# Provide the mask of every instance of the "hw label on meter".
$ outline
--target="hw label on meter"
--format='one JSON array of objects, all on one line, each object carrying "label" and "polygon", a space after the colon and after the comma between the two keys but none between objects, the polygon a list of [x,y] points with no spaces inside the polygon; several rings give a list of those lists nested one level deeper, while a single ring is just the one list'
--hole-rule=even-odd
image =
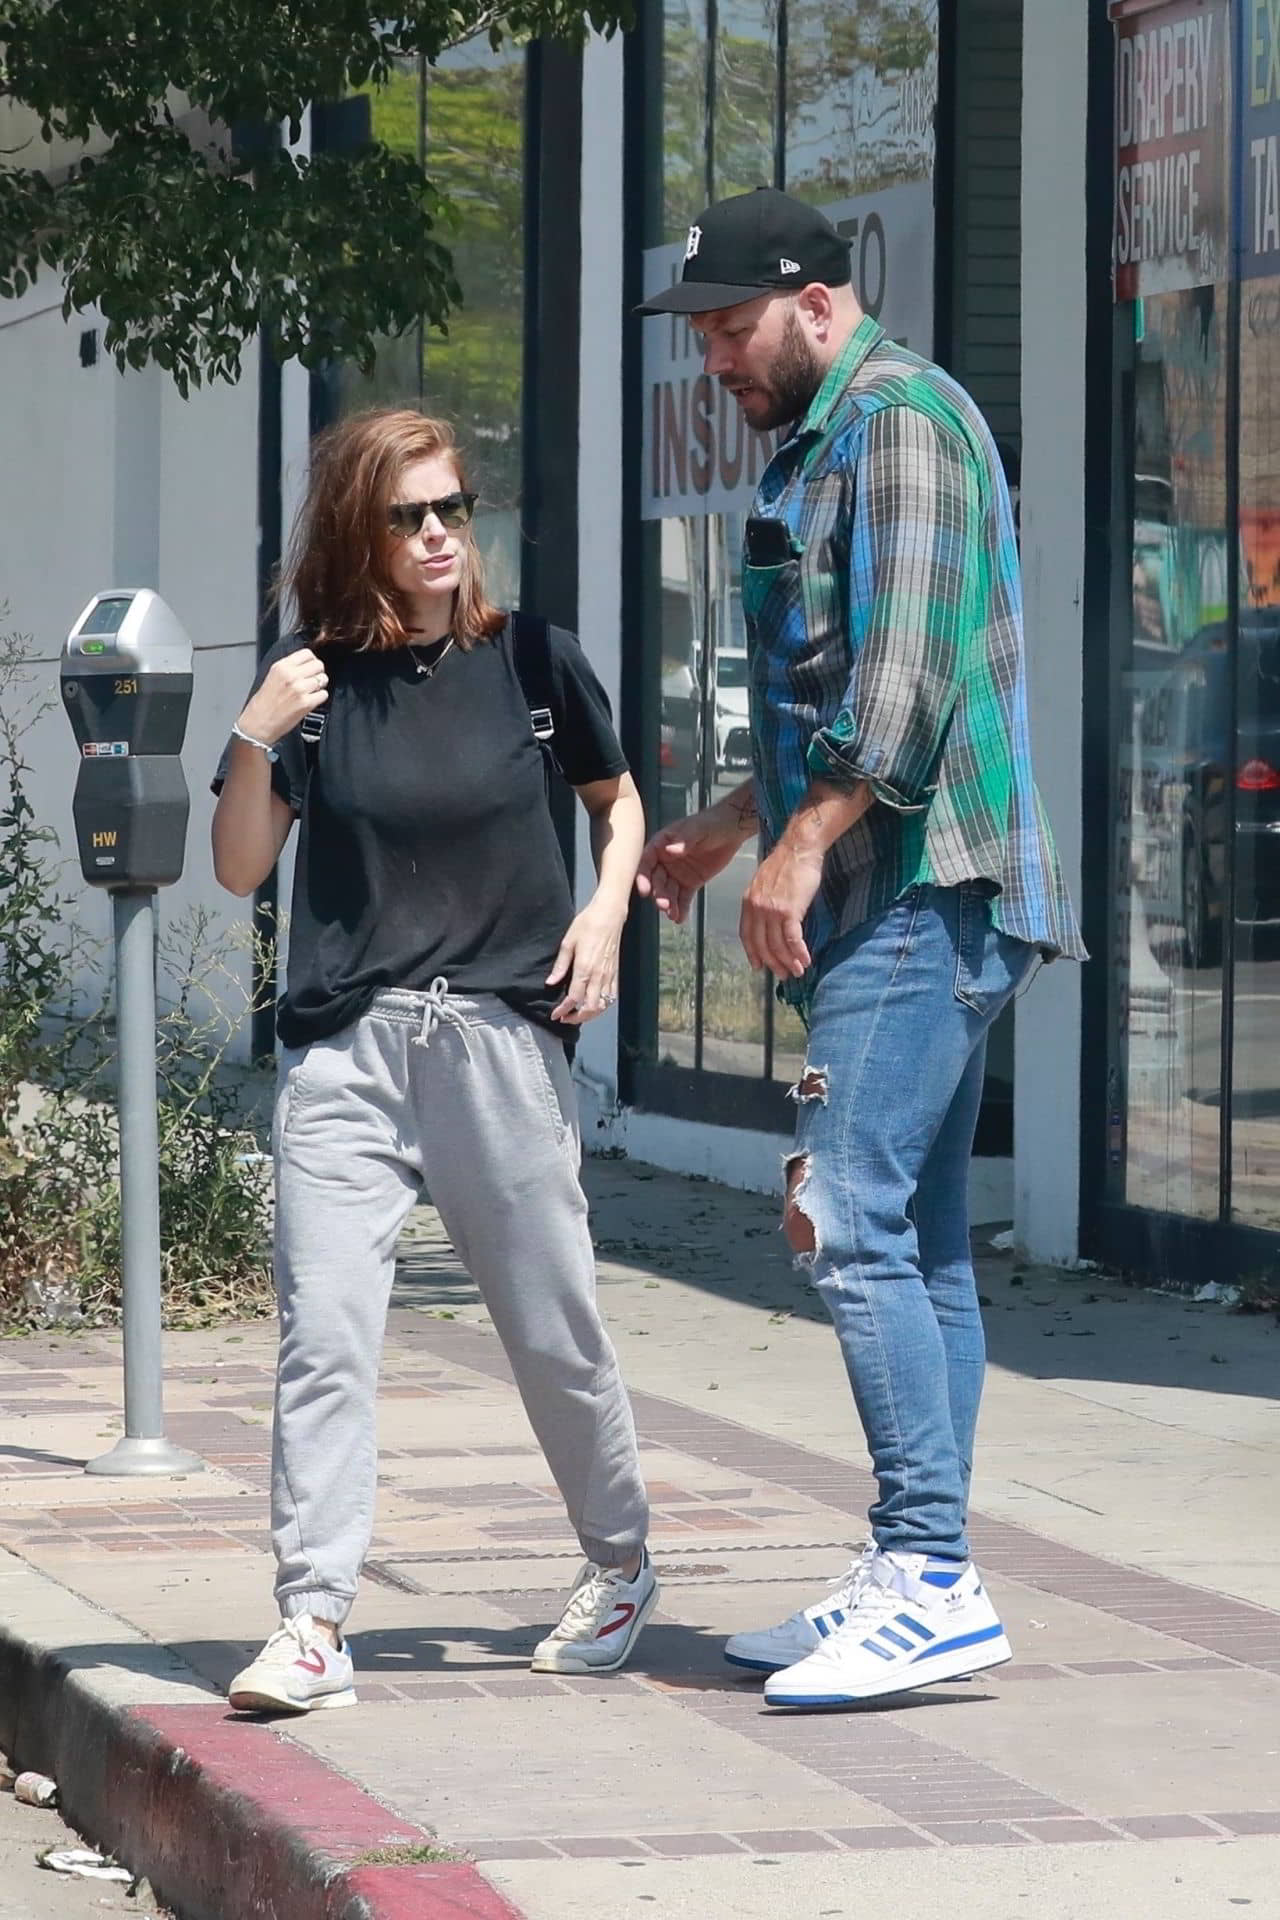
[{"label": "hw label on meter", "polygon": [[130,753],[130,746],[128,741],[104,742],[87,741],[82,745],[82,758],[128,757]]}]

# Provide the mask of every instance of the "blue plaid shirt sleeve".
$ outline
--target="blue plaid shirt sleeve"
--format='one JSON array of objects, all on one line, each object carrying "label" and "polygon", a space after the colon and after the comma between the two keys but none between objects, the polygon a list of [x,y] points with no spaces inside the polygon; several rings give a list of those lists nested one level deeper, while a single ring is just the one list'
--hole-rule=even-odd
[{"label": "blue plaid shirt sleeve", "polygon": [[850,522],[849,544],[851,671],[836,717],[813,735],[807,754],[812,775],[845,787],[866,781],[881,802],[903,813],[925,811],[937,789],[939,764],[956,701],[970,666],[982,567],[981,492],[975,461],[963,441],[917,406],[895,405],[873,414],[867,423]]}]

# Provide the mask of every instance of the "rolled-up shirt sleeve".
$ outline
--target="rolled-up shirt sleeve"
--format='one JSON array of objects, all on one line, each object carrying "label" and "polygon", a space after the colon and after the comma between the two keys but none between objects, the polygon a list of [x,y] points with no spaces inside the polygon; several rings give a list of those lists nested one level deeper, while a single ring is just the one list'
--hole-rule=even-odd
[{"label": "rolled-up shirt sleeve", "polygon": [[938,763],[976,633],[982,514],[978,465],[963,440],[918,409],[898,404],[875,414],[867,424],[850,524],[850,635],[853,660],[847,690],[834,722],[815,733],[807,751],[812,776],[848,788],[866,781],[880,801],[903,812],[923,811],[936,791]]}]

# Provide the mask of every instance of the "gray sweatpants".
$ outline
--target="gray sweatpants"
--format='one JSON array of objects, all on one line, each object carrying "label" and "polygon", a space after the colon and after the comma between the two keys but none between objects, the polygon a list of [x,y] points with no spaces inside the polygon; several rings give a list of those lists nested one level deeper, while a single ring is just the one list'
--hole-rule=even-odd
[{"label": "gray sweatpants", "polygon": [[423,1180],[505,1346],[522,1399],[588,1559],[618,1566],[638,1552],[649,1519],[630,1406],[596,1303],[594,1258],[580,1181],[576,1101],[564,1050],[554,1038],[492,996],[455,997],[441,979],[430,992],[384,991],[353,1027],[283,1056],[274,1119],[276,1186],[275,1269],[281,1328],[273,1441],[272,1526],[280,1610],[341,1622],[351,1606],[372,1530],[376,1484],[376,1384],[398,1236]]}]

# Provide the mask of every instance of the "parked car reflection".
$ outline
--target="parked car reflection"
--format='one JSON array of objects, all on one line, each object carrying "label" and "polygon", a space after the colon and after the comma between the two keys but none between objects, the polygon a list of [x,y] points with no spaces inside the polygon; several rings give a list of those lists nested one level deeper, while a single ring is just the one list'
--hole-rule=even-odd
[{"label": "parked car reflection", "polygon": [[659,785],[661,825],[680,818],[697,807],[700,755],[699,701],[697,684],[691,666],[684,664],[669,668],[663,673],[660,684]]},{"label": "parked car reflection", "polygon": [[1207,969],[1221,963],[1226,906],[1228,796],[1234,786],[1237,859],[1235,912],[1240,924],[1280,927],[1280,608],[1243,609],[1239,619],[1238,674],[1239,697],[1234,751],[1230,751],[1232,666],[1225,621],[1204,625],[1188,648],[1173,657],[1164,649],[1134,644],[1133,775],[1140,834],[1135,841],[1136,875],[1152,926],[1172,926],[1188,966]]},{"label": "parked car reflection", "polygon": [[752,762],[748,716],[747,652],[745,648],[721,648],[714,658],[715,742],[716,773],[747,769]]}]

